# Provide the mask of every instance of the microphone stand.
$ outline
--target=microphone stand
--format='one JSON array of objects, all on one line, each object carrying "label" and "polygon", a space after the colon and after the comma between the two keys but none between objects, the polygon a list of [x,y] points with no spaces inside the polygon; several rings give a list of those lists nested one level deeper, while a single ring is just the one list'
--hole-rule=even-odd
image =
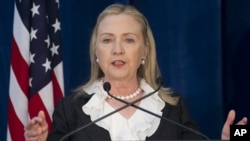
[{"label": "microphone stand", "polygon": [[161,89],[161,85],[159,85],[159,87],[155,90],[148,94],[140,98],[135,100],[130,103],[125,103],[128,105],[125,105],[115,110],[114,111],[107,114],[87,124],[81,127],[76,129],[77,130],[74,130],[63,136],[60,140],[60,141],[64,141],[65,139],[79,131],[85,129],[83,128],[87,128],[87,127],[92,125],[93,124],[94,124],[99,121],[112,115],[113,114],[114,114],[128,107],[133,105],[138,102],[152,95],[156,92],[159,91],[160,87]]},{"label": "microphone stand", "polygon": [[[105,91],[106,91],[109,96],[127,105],[125,106],[129,106],[128,105],[138,109],[154,116],[167,121],[173,124],[185,129],[190,131],[196,134],[201,136],[207,140],[209,140],[209,138],[204,134],[189,127],[183,125],[170,119],[163,116],[161,116],[150,111],[140,107],[134,104],[136,103],[132,102],[131,103],[126,101],[122,99],[120,99],[111,94],[110,95],[111,84],[109,82],[105,82],[103,86]],[[158,89],[162,86],[160,84]],[[156,93],[158,91],[157,89]]]}]

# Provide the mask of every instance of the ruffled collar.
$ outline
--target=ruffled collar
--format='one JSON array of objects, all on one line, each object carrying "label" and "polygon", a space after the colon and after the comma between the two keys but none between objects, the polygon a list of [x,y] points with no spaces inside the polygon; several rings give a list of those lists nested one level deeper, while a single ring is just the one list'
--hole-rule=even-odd
[{"label": "ruffled collar", "polygon": [[[135,113],[128,119],[123,118],[119,113],[115,113],[115,114],[96,123],[98,125],[104,128],[110,132],[111,138],[113,140],[144,140],[148,137],[152,135],[157,129],[160,123],[160,119],[141,110],[137,109]],[[90,115],[92,121],[93,121],[115,110],[104,100],[107,98],[107,95],[103,88],[100,81],[96,81],[93,85],[85,90],[86,92],[90,94],[94,93],[90,100],[84,105],[83,105],[82,109],[85,114]],[[139,106],[158,115],[162,115],[161,110],[165,107],[165,102],[158,96],[158,92],[147,98],[142,100]],[[140,87],[144,90],[144,94],[147,94],[153,91],[153,89],[143,78],[140,82]]]}]

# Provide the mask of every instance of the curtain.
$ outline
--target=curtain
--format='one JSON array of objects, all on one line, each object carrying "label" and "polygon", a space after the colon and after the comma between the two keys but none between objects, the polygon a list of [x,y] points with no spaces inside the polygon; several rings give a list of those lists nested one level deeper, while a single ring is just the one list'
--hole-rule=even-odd
[{"label": "curtain", "polygon": [[[144,14],[149,21],[155,37],[157,49],[157,57],[164,81],[164,86],[172,88],[176,92],[183,96],[189,108],[190,115],[199,126],[202,132],[213,139],[219,139],[221,130],[229,109],[233,108],[237,110],[237,118],[244,115],[250,117],[250,112],[246,107],[249,98],[250,64],[249,60],[250,46],[250,18],[249,14],[250,5],[248,0],[235,1],[231,0],[226,0],[222,1],[216,0],[203,1],[197,0],[161,0],[157,1],[147,0],[87,0],[83,1],[77,0],[60,0],[63,58],[64,64],[65,95],[69,95],[72,90],[88,80],[90,72],[89,53],[88,49],[90,36],[97,16],[106,6],[114,2],[127,3],[135,6]],[[0,91],[0,107],[0,140],[6,140],[7,106],[9,79],[10,56],[13,16],[13,1],[2,1],[0,5]]]}]

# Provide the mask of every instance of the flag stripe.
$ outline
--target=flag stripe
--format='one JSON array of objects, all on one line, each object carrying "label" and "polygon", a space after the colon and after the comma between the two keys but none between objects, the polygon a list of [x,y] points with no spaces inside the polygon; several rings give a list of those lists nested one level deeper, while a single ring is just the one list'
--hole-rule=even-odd
[{"label": "flag stripe", "polygon": [[9,130],[10,132],[11,140],[16,141],[24,141],[23,131],[24,127],[22,123],[19,119],[14,111],[15,111],[13,106],[11,102],[10,101],[8,105],[9,107],[9,121],[10,121],[12,122],[8,122],[8,125],[11,127],[15,127],[16,129],[20,129],[18,130]]},{"label": "flag stripe", "polygon": [[[58,83],[60,88],[64,88],[63,77],[63,68],[62,70],[63,66],[63,63],[61,62],[54,68],[54,73],[52,74],[56,76],[55,77]],[[59,89],[61,90],[60,94],[64,94],[64,89]]]},{"label": "flag stripe", "polygon": [[[45,116],[48,124],[50,127],[51,123],[50,116],[48,112],[48,110],[42,101],[44,100],[40,97],[40,94],[35,94],[31,100],[29,102],[29,112],[31,117],[37,116],[37,112],[41,110],[43,110],[45,112]],[[46,102],[45,104],[47,104]]]},{"label": "flag stripe", "polygon": [[29,69],[27,64],[24,60],[22,56],[19,51],[19,49],[14,39],[12,41],[12,51],[11,62],[14,74],[16,76],[18,83],[18,84],[21,88],[24,94],[27,94],[28,92],[28,85],[27,87],[28,81],[28,77],[29,79],[28,75]]},{"label": "flag stripe", "polygon": [[[12,83],[11,84],[9,90],[10,95],[9,93],[10,102],[12,102],[12,104],[14,111],[12,112],[15,112],[18,118],[18,119],[15,120],[21,120],[22,123],[25,124],[27,123],[28,117],[27,112],[28,114],[27,105],[28,101],[25,95],[20,88],[16,80],[16,78],[14,74],[13,76],[13,72],[11,68],[10,78]],[[12,118],[11,116],[8,118]],[[11,121],[13,121],[12,119]]]},{"label": "flag stripe", "polygon": [[13,31],[14,39],[16,42],[14,43],[18,44],[18,45],[20,52],[21,55],[24,59],[27,64],[28,64],[29,60],[29,50],[28,46],[30,45],[29,40],[29,32],[25,26],[24,27],[20,17],[19,12],[18,12],[15,4],[14,15],[14,22]]},{"label": "flag stripe", "polygon": [[[58,76],[63,74],[59,72],[63,72],[58,70],[57,72],[57,68],[58,68],[59,68],[62,64],[61,63],[58,65],[59,67],[57,67],[56,68],[55,72],[52,73],[52,81],[54,88],[53,86],[54,100],[54,105],[55,107],[61,97],[63,97],[64,91],[63,93],[63,89],[60,88],[63,87],[63,83],[60,83],[63,81],[60,81],[60,79],[62,77]],[[59,79],[57,79],[58,77]]]},{"label": "flag stripe", "polygon": [[[53,89],[54,85],[53,87],[52,82],[51,82],[45,86],[40,92],[39,90],[39,95],[41,98],[43,103],[44,103],[48,113],[49,113],[49,116],[51,119],[54,105],[54,99],[53,101],[54,97]],[[48,98],[49,97],[51,98]]]}]

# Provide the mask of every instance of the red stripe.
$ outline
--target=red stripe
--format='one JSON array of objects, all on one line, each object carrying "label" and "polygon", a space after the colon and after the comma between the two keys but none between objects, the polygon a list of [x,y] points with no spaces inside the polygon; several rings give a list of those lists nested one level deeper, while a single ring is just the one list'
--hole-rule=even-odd
[{"label": "red stripe", "polygon": [[[10,99],[9,98],[8,106],[9,110],[8,108],[8,115],[9,119],[8,117],[9,122],[8,122],[10,133],[10,135],[13,141],[24,141],[24,127],[22,123],[17,116],[15,112],[14,108]],[[16,130],[17,129],[19,130]]]},{"label": "red stripe", "polygon": [[45,112],[46,120],[49,126],[49,130],[50,129],[51,121],[49,114],[47,111],[47,110],[41,98],[37,92],[36,95],[35,93],[29,101],[29,110],[30,118],[32,118],[38,115],[38,112],[41,110]]},{"label": "red stripe", "polygon": [[24,94],[28,95],[29,83],[29,69],[27,64],[23,58],[20,52],[17,44],[16,43],[15,39],[13,37],[12,43],[11,62],[14,74],[16,77],[18,83]]},{"label": "red stripe", "polygon": [[54,71],[53,70],[52,77],[52,83],[53,87],[54,99],[54,106],[55,108],[57,104],[61,97],[62,99],[63,95],[62,89],[64,88],[60,88],[60,86],[58,82],[58,79],[57,79]]}]

